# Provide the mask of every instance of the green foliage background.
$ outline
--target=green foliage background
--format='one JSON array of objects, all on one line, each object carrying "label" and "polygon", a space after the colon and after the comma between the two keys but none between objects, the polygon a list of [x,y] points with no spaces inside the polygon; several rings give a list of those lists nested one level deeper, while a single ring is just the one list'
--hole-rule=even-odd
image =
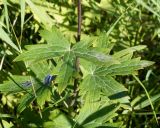
[{"label": "green foliage background", "polygon": [[[20,127],[73,128],[117,128],[122,127],[133,128],[131,127],[141,128],[145,127],[150,128],[158,128],[159,116],[159,101],[160,97],[159,76],[159,56],[160,52],[159,48],[160,24],[160,4],[159,0],[82,0],[82,26],[81,41],[76,44],[77,24],[77,0],[0,0],[0,93],[0,123],[2,128],[16,127]],[[49,74],[57,77],[48,85],[44,84],[44,78]],[[79,58],[79,71],[75,68],[76,58]],[[77,91],[74,87],[76,80],[78,85]],[[32,83],[28,86],[23,85],[27,82]]]}]

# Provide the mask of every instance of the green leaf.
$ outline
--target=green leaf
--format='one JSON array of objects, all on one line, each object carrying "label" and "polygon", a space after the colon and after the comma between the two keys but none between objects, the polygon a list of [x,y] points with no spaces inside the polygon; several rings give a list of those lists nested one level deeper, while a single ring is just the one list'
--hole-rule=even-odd
[{"label": "green leaf", "polygon": [[[146,100],[142,99],[143,97],[142,98],[141,96],[141,101],[137,102],[139,103],[133,106],[134,108],[134,110],[138,110],[144,108],[151,105],[150,104],[150,103],[148,99],[144,99]],[[158,95],[150,96],[150,98],[152,103],[153,103],[160,100],[160,94],[156,94]]]},{"label": "green leaf", "polygon": [[102,98],[102,93],[104,97],[105,96],[109,97],[113,100],[117,100],[121,102],[122,103],[129,103],[129,98],[130,97],[126,96],[126,93],[127,89],[122,85],[116,81],[110,76],[104,77],[105,76],[89,75],[85,77],[82,83],[81,85],[80,83],[80,94],[83,95],[88,95],[88,98],[94,101],[100,99],[101,96]]},{"label": "green leaf", "polygon": [[104,63],[115,63],[118,61],[114,60],[114,59],[113,57],[109,55],[105,55],[105,54],[99,51],[98,51],[95,49],[94,48],[90,49],[87,47],[89,47],[87,43],[82,42],[78,42],[80,43],[75,44],[72,49],[76,56],[82,58],[83,58],[89,61],[99,63],[97,62]]},{"label": "green leaf", "polygon": [[104,120],[107,121],[109,116],[110,116],[116,112],[120,107],[120,105],[118,104],[110,104],[112,105],[108,105],[99,109],[95,112],[88,116],[82,123],[83,125],[91,122],[98,121],[96,122],[101,122],[101,124]]},{"label": "green leaf", "polygon": [[21,34],[23,30],[24,21],[25,15],[25,0],[19,0],[20,7],[21,11],[20,10],[21,14]]},{"label": "green leaf", "polygon": [[42,30],[40,31],[40,35],[46,40],[49,45],[53,45],[56,44],[62,46],[70,47],[70,43],[68,41],[62,34],[60,31],[58,31],[56,27],[52,27],[52,29],[50,30]]},{"label": "green leaf", "polygon": [[136,2],[140,5],[141,5],[149,11],[151,12],[158,17],[160,17],[159,13],[156,13],[159,11],[154,11],[154,9],[146,4],[143,0],[136,0]]},{"label": "green leaf", "polygon": [[79,93],[82,97],[84,96],[86,100],[95,101],[96,101],[104,97],[108,97],[110,100],[114,100],[119,102],[123,104],[122,106],[128,109],[131,109],[129,99],[130,99],[127,95],[127,90],[123,85],[119,83],[114,79],[110,76],[106,75],[102,76],[103,75],[96,74],[96,70],[97,70],[99,66],[97,66],[91,63],[86,62],[88,61],[83,61],[83,63],[81,63],[81,70],[84,75],[84,78],[82,82],[79,87],[80,89],[80,93]]},{"label": "green leaf", "polygon": [[40,8],[36,5],[30,0],[25,0],[27,4],[28,4],[31,9],[31,10],[33,13],[33,14],[41,24],[41,21],[45,26],[46,28],[51,29],[51,28],[53,24],[53,20],[46,12],[43,8]]},{"label": "green leaf", "polygon": [[31,64],[30,67],[30,68],[34,74],[37,79],[41,82],[43,82],[45,77],[48,75],[55,75],[50,73],[53,71],[51,70],[55,67],[51,66],[48,66],[50,65],[46,62],[48,61],[39,61],[41,62],[36,62]]},{"label": "green leaf", "polygon": [[6,32],[0,27],[0,37],[4,42],[5,40],[5,44],[6,43],[12,47],[14,49],[19,52],[19,51],[18,47],[14,44]]},{"label": "green leaf", "polygon": [[111,76],[118,75],[128,75],[133,73],[137,70],[142,69],[145,67],[149,66],[153,64],[153,62],[149,61],[140,61],[140,58],[136,58],[131,60],[125,61],[119,64],[115,64],[110,66],[105,66],[105,65],[100,67],[96,69],[95,74],[104,76],[109,75],[113,75]]},{"label": "green leaf", "polygon": [[4,120],[2,120],[2,123],[5,127],[10,128],[14,127],[14,124],[12,122],[8,122]]},{"label": "green leaf", "polygon": [[60,93],[66,88],[69,81],[72,75],[74,70],[75,58],[74,54],[71,52],[67,52],[64,57],[64,62],[61,67],[60,67],[58,76],[57,77],[58,89]]},{"label": "green leaf", "polygon": [[51,88],[50,88],[46,86],[43,86],[37,90],[36,93],[37,97],[37,101],[38,105],[42,108],[46,101],[49,101],[51,98]]},{"label": "green leaf", "polygon": [[28,86],[23,86],[23,85],[26,81],[30,81],[30,76],[20,76],[14,75],[14,77],[13,75],[11,80],[11,78],[7,81],[3,81],[5,82],[2,84],[0,84],[0,91],[4,93],[4,92],[7,93],[14,93],[26,90],[26,89],[30,89],[29,88]]},{"label": "green leaf", "polygon": [[19,103],[20,103],[17,109],[17,110],[20,114],[25,108],[29,106],[29,105],[35,98],[35,96],[30,94],[27,94],[23,96]]},{"label": "green leaf", "polygon": [[45,30],[41,31],[41,34],[48,43],[48,44],[33,45],[27,46],[26,47],[28,51],[26,51],[19,55],[15,60],[16,61],[22,61],[20,60],[27,61],[31,61],[31,60],[35,61],[39,61],[45,59],[50,59],[54,57],[60,57],[64,55],[66,51],[67,52],[70,51],[70,43],[63,37],[64,36],[59,33],[57,29],[53,27],[51,31]]},{"label": "green leaf", "polygon": [[55,111],[50,111],[49,119],[52,121],[49,121],[45,122],[43,127],[46,128],[72,128],[73,124],[73,120],[72,120],[59,110],[57,109],[53,110]]},{"label": "green leaf", "polygon": [[126,61],[131,59],[133,55],[133,52],[138,51],[139,51],[146,48],[146,46],[144,45],[140,45],[132,47],[131,47],[120,51],[115,53],[114,55],[113,55],[115,59],[117,59],[121,62]]},{"label": "green leaf", "polygon": [[7,3],[8,5],[7,0],[2,0],[4,6],[5,14],[5,19],[7,27],[8,32],[10,32],[9,25],[9,19],[8,10]]},{"label": "green leaf", "polygon": [[94,47],[97,47],[103,49],[104,53],[109,54],[112,49],[114,45],[115,44],[109,41],[106,33],[102,33],[102,34],[98,36],[94,44],[94,41],[93,43]]},{"label": "green leaf", "polygon": [[24,52],[18,56],[15,60],[16,61],[21,61],[21,60],[26,61],[35,60],[33,61],[38,61],[46,59],[50,59],[54,57],[59,57],[64,55],[64,54],[68,49],[68,48],[61,46],[57,46],[53,45],[55,46],[45,45],[46,44],[42,45],[39,46],[37,45],[31,47],[35,47],[30,50],[25,52]]},{"label": "green leaf", "polygon": [[14,118],[14,116],[9,114],[4,114],[0,113],[0,118]]},{"label": "green leaf", "polygon": [[[76,121],[80,124],[82,124],[83,121],[90,115],[95,112],[100,108],[101,104],[101,102],[97,101],[93,101],[95,102],[91,101],[85,100],[83,105],[82,108],[81,108],[79,113],[76,117]],[[107,100],[106,101],[102,104],[106,104]]]},{"label": "green leaf", "polygon": [[121,128],[123,126],[123,122],[109,123],[104,123],[104,124],[97,122],[92,122],[94,123],[90,123],[82,127],[87,128]]},{"label": "green leaf", "polygon": [[95,126],[95,128],[99,126],[102,126],[108,121],[112,118],[113,118],[113,115],[116,116],[118,115],[115,113],[120,107],[120,104],[110,103],[106,100],[102,101],[102,100],[100,101],[90,102],[86,100],[84,104],[80,110],[80,113],[77,115],[76,120],[78,124],[82,127],[86,128],[90,128],[92,126],[94,128]]}]

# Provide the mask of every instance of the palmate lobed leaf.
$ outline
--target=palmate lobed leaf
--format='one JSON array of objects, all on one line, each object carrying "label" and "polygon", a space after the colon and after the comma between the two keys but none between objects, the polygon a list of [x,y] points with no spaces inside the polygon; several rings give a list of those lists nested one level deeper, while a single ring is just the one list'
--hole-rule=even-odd
[{"label": "palmate lobed leaf", "polygon": [[55,29],[57,28],[52,28],[52,30],[51,31],[45,30],[41,31],[41,34],[44,39],[47,40],[48,44],[38,45],[33,46],[29,46],[25,47],[29,50],[24,52],[15,59],[17,61],[23,60],[24,61],[38,61],[46,59],[50,59],[56,57],[63,57],[63,63],[57,76],[58,89],[60,93],[61,92],[66,88],[67,84],[71,77],[73,72],[75,69],[75,58],[78,57],[83,58],[89,61],[94,62],[105,63],[109,64],[116,63],[118,62],[111,57],[113,56],[107,55],[106,55],[100,51],[98,51],[95,49],[91,49],[89,48],[91,44],[92,43],[87,42],[83,42],[83,41],[76,44],[70,49],[70,43],[65,39],[62,34]]},{"label": "palmate lobed leaf", "polygon": [[38,61],[46,59],[50,59],[54,57],[60,57],[64,55],[66,53],[64,52],[70,51],[70,44],[63,36],[54,26],[51,30],[42,30],[41,33],[42,37],[47,41],[47,44],[31,45],[26,46],[27,50],[18,56],[15,60],[15,61],[19,61],[23,60],[24,61],[28,61],[32,60],[34,61]]},{"label": "palmate lobed leaf", "polygon": [[95,101],[99,99],[104,96],[108,97],[112,100],[115,100],[126,105],[122,106],[128,109],[131,109],[129,99],[130,99],[127,95],[127,89],[122,85],[115,80],[112,76],[119,75],[127,75],[131,74],[140,69],[142,69],[142,68],[153,64],[153,62],[147,61],[141,61],[140,58],[136,58],[134,59],[128,60],[120,63],[118,64],[104,65],[96,65],[87,61],[80,61],[82,62],[81,65],[82,73],[84,74],[84,78],[82,83],[81,83],[79,87],[80,89],[80,95],[82,96],[86,96],[87,99]]},{"label": "palmate lobed leaf", "polygon": [[[107,97],[112,96],[116,94],[117,94],[117,99],[119,98],[118,95],[119,94],[126,92],[127,90],[124,86],[119,83],[110,76],[108,74],[107,76],[103,75],[96,74],[96,72],[99,66],[93,64],[93,63],[83,60],[80,61],[82,62],[81,65],[82,73],[85,74],[82,82],[79,87],[80,89],[80,95],[89,95],[88,98],[94,101],[95,100],[99,100],[103,95]],[[123,102],[125,101],[126,103],[130,102],[127,100],[130,99],[125,96],[127,95],[123,95],[123,97],[125,100]],[[125,97],[127,98],[124,98]]]},{"label": "palmate lobed leaf", "polygon": [[95,101],[100,99],[102,97],[108,97],[112,100],[116,100],[120,102],[121,103],[129,104],[129,99],[130,99],[127,95],[127,89],[122,85],[115,80],[110,76],[105,77],[101,76],[93,75],[89,75],[85,77],[82,83],[81,85],[80,83],[80,95],[87,95],[87,100]]}]

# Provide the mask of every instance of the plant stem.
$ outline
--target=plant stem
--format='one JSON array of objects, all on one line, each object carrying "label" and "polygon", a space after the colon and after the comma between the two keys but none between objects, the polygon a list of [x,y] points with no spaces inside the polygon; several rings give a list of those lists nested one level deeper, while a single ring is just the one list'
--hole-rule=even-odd
[{"label": "plant stem", "polygon": [[82,22],[81,15],[81,0],[78,0],[78,27],[77,38],[77,42],[80,41],[81,35],[81,20]]},{"label": "plant stem", "polygon": [[[78,0],[78,11],[77,9],[78,13],[78,25],[77,38],[76,37],[77,44],[80,40],[81,36],[81,20],[82,22],[81,15],[81,0]],[[78,78],[75,78],[74,83],[74,89],[73,98],[74,98],[71,103],[71,106],[76,106],[77,99],[78,93]],[[75,67],[77,72],[79,72],[79,58],[76,58]]]}]

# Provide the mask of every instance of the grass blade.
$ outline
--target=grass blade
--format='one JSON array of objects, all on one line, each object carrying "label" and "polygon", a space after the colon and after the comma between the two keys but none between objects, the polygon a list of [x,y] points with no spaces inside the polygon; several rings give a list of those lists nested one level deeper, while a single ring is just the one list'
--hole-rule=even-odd
[{"label": "grass blade", "polygon": [[139,79],[139,78],[134,75],[133,76],[135,79],[141,86],[144,90],[149,101],[153,112],[153,114],[157,123],[158,126],[158,120],[156,116],[156,113],[154,107],[152,103],[152,101],[149,94],[147,90],[143,84]]}]

